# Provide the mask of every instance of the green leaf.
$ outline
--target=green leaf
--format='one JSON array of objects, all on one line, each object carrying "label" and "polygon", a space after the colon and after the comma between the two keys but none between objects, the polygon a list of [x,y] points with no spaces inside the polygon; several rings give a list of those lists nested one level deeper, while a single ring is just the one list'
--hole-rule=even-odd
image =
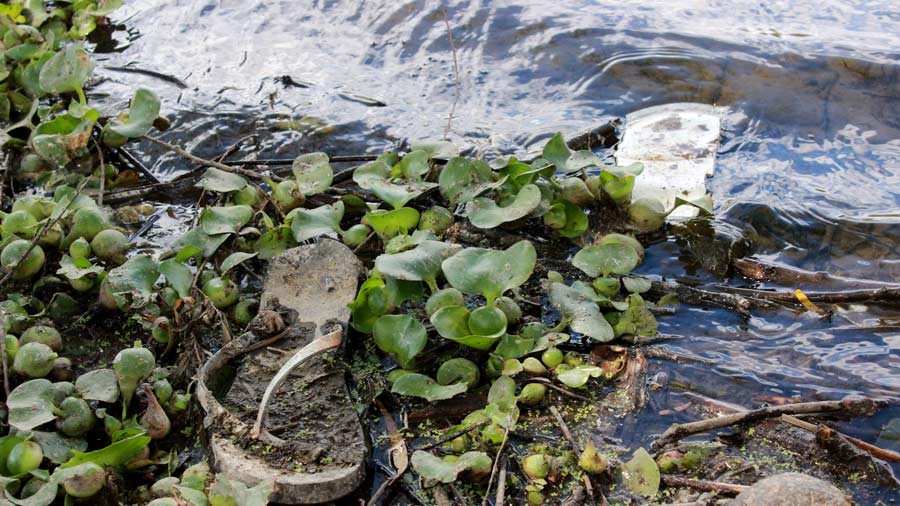
[{"label": "green leaf", "polygon": [[123,466],[130,460],[141,452],[151,441],[150,437],[142,434],[138,434],[121,440],[95,451],[84,453],[77,451],[73,451],[73,457],[59,468],[66,469],[88,462],[92,462],[101,466],[119,468]]},{"label": "green leaf", "polygon": [[612,327],[602,314],[596,302],[582,291],[561,283],[552,283],[549,292],[549,298],[551,305],[569,321],[569,328],[574,331],[588,336],[597,341],[604,342],[611,341],[615,337]]},{"label": "green leaf", "polygon": [[630,272],[639,264],[641,259],[640,255],[631,245],[623,243],[607,243],[583,248],[573,257],[572,265],[584,272],[591,277],[606,276],[613,274],[626,274]]},{"label": "green leaf", "polygon": [[336,233],[340,231],[340,222],[344,213],[344,204],[340,200],[331,205],[324,205],[314,209],[297,208],[288,215],[291,219],[291,230],[295,241],[299,243],[321,235],[332,233]]},{"label": "green leaf", "polygon": [[556,166],[556,171],[566,173],[566,163],[572,153],[568,147],[561,133],[557,132],[547,143],[543,148],[542,157],[552,164]]},{"label": "green leaf", "polygon": [[578,150],[580,151],[573,152],[565,162],[565,166],[559,169],[563,172],[568,174],[590,167],[596,167],[602,165],[602,160],[590,150]]},{"label": "green leaf", "polygon": [[370,190],[380,199],[388,204],[396,210],[401,209],[406,203],[438,185],[433,183],[414,181],[405,181],[401,183],[395,183],[390,180],[391,168],[383,161],[379,160],[361,166],[354,171],[353,179],[361,188]]},{"label": "green leaf", "polygon": [[652,284],[650,280],[640,277],[622,277],[622,281],[626,289],[631,293],[644,293],[648,291],[652,288]]},{"label": "green leaf", "polygon": [[293,161],[292,170],[294,176],[298,184],[299,191],[306,196],[309,196],[321,193],[329,189],[332,183],[334,174],[330,164],[328,155],[320,152],[301,155]]},{"label": "green leaf", "polygon": [[373,332],[376,345],[384,352],[393,355],[402,368],[409,369],[414,359],[424,348],[427,342],[427,335],[425,327],[416,319],[408,315],[386,315],[381,317],[374,323]]},{"label": "green leaf", "polygon": [[587,383],[588,379],[592,377],[596,378],[601,376],[603,372],[601,368],[596,366],[578,365],[559,374],[558,376],[558,380],[570,388],[581,388]]},{"label": "green leaf", "polygon": [[475,349],[486,351],[493,347],[502,336],[503,332],[493,335],[473,335],[468,326],[468,321],[471,313],[464,306],[445,306],[433,313],[430,320],[439,334],[444,338]]},{"label": "green leaf", "polygon": [[208,496],[211,506],[267,506],[269,498],[274,490],[274,480],[260,482],[252,488],[248,488],[244,483],[236,480],[230,480],[223,474],[218,474],[210,489]]},{"label": "green leaf", "polygon": [[135,93],[130,103],[130,110],[124,118],[114,118],[106,126],[109,130],[121,136],[129,138],[135,138],[140,137],[148,133],[151,129],[155,120],[159,117],[160,107],[160,100],[154,92],[148,89],[140,88],[135,91]]},{"label": "green leaf", "polygon": [[348,305],[351,310],[351,326],[358,331],[367,334],[372,333],[374,324],[378,318],[387,312],[389,302],[384,280],[379,276],[375,274],[363,283],[358,292],[355,301]]},{"label": "green leaf", "polygon": [[441,270],[442,262],[462,249],[460,245],[429,240],[425,240],[413,249],[390,255],[379,255],[375,261],[375,268],[383,274],[400,280],[415,281],[426,281],[430,286],[435,287],[435,281]]},{"label": "green leaf", "polygon": [[238,191],[247,186],[247,181],[243,176],[221,170],[216,168],[209,167],[198,184],[198,186],[208,191],[220,193],[224,193]]},{"label": "green leaf", "polygon": [[638,162],[631,165],[624,167],[613,166],[604,168],[603,172],[589,180],[589,184],[595,188],[598,182],[603,191],[609,195],[612,200],[618,204],[622,204],[628,202],[631,198],[636,176],[640,174],[643,170],[643,165]]},{"label": "green leaf", "polygon": [[131,258],[122,265],[111,270],[106,279],[110,291],[120,308],[126,307],[129,297],[134,307],[142,307],[147,304],[152,296],[155,283],[159,276],[158,264],[146,255],[138,255]]},{"label": "green leaf", "polygon": [[414,229],[418,223],[420,215],[416,209],[403,207],[389,211],[385,210],[377,210],[365,215],[365,221],[384,241],[402,233],[405,234],[410,230]]},{"label": "green leaf", "polygon": [[631,460],[623,464],[621,468],[622,480],[626,488],[631,493],[651,497],[655,496],[658,491],[660,483],[660,473],[657,464],[645,449],[641,448],[636,450]]},{"label": "green leaf", "polygon": [[97,369],[81,374],[76,380],[75,387],[83,399],[88,400],[94,400],[109,403],[115,402],[119,397],[120,393],[115,373],[112,369],[102,368],[104,369]]},{"label": "green leaf", "polygon": [[519,336],[510,334],[506,334],[501,337],[499,344],[493,352],[504,359],[518,359],[533,352],[535,345],[535,339],[523,338]]},{"label": "green leaf", "polygon": [[391,392],[396,394],[423,398],[430,402],[449,399],[461,393],[465,392],[468,388],[465,383],[458,383],[450,385],[441,385],[431,378],[422,374],[410,373],[402,376],[393,383]]},{"label": "green leaf", "polygon": [[21,384],[10,392],[6,405],[9,411],[8,418],[9,425],[21,431],[28,431],[45,423],[55,420],[55,416],[53,412],[53,388],[51,382],[45,379],[32,379]]},{"label": "green leaf", "polygon": [[220,269],[223,275],[238,265],[258,255],[257,253],[235,252],[226,257],[223,261]]},{"label": "green leaf", "polygon": [[52,120],[40,123],[34,130],[30,142],[32,147],[38,155],[45,160],[58,166],[64,166],[74,158],[80,155],[87,145],[93,128],[100,115],[97,111],[92,109],[80,119],[70,114],[65,114],[58,116]]},{"label": "green leaf", "polygon": [[76,91],[80,91],[85,81],[90,75],[94,67],[94,63],[90,60],[90,54],[79,44],[72,44],[56,52],[44,65],[40,73],[40,81],[42,89],[46,92],[56,94]]},{"label": "green leaf", "polygon": [[587,230],[588,224],[588,218],[582,209],[578,206],[566,200],[559,200],[554,203],[562,206],[566,217],[565,226],[557,231],[562,237],[573,238],[581,236]]},{"label": "green leaf", "polygon": [[711,194],[707,194],[702,197],[695,199],[689,199],[679,196],[675,197],[675,207],[686,205],[693,206],[701,210],[701,214],[709,215],[713,214],[713,202]]},{"label": "green leaf", "polygon": [[459,157],[455,157],[450,159],[440,172],[438,180],[441,195],[448,199],[452,205],[467,203],[485,192],[498,187],[504,183],[506,178],[499,181],[494,181],[494,174],[490,166],[483,161]]},{"label": "green leaf", "polygon": [[179,485],[175,485],[174,488],[177,494],[180,498],[185,500],[192,506],[208,506],[208,500],[206,495],[201,491],[188,487]]},{"label": "green leaf", "polygon": [[425,142],[415,142],[411,144],[410,148],[412,152],[417,151],[424,151],[429,157],[433,159],[448,160],[459,155],[459,147],[454,144],[447,141],[429,141]]},{"label": "green leaf", "polygon": [[427,152],[423,150],[413,150],[401,159],[399,163],[400,171],[404,178],[410,181],[420,181],[422,177],[427,174],[430,169],[429,156]]},{"label": "green leaf", "polygon": [[651,336],[656,335],[658,325],[654,316],[646,306],[643,300],[639,295],[634,294],[628,297],[629,307],[618,316],[618,320],[614,323],[613,328],[617,336],[628,334],[630,335]]},{"label": "green leaf", "polygon": [[261,236],[254,244],[254,249],[259,253],[259,257],[264,260],[269,260],[282,253],[295,244],[293,238],[291,228],[286,226],[280,226],[270,230]]},{"label": "green leaf", "polygon": [[196,227],[185,233],[172,244],[171,249],[175,251],[182,251],[186,248],[192,248],[192,251],[199,251],[205,259],[214,255],[218,249],[231,235],[227,234],[210,235],[203,232],[202,227]]},{"label": "green leaf", "polygon": [[411,458],[411,464],[418,474],[427,479],[444,483],[451,483],[457,480],[459,474],[469,469],[489,469],[493,463],[486,453],[473,451],[464,453],[454,462],[450,462],[425,451],[419,450],[414,452]]},{"label": "green leaf", "polygon": [[516,393],[516,384],[514,380],[507,376],[499,376],[493,383],[489,391],[487,400],[489,404],[495,404],[501,411],[510,412],[516,407],[517,398]]},{"label": "green leaf", "polygon": [[86,276],[96,276],[105,271],[102,266],[93,266],[88,259],[80,258],[73,258],[65,253],[60,260],[60,266],[56,273],[72,280],[80,279]]},{"label": "green leaf", "polygon": [[54,431],[33,431],[31,439],[40,445],[45,457],[54,464],[61,464],[67,461],[71,458],[73,450],[78,451],[85,451],[88,447],[88,443],[84,438],[66,437]]},{"label": "green leaf", "polygon": [[466,215],[474,227],[486,229],[494,228],[502,224],[520,219],[526,216],[536,209],[541,204],[541,192],[538,186],[529,183],[519,191],[512,203],[504,207],[498,206],[493,200],[486,198],[477,198],[469,202],[466,206]]},{"label": "green leaf", "polygon": [[248,223],[253,214],[253,210],[250,206],[244,205],[234,205],[225,207],[207,207],[201,212],[200,221],[200,225],[204,233],[211,236],[229,233],[237,233],[242,227]]},{"label": "green leaf", "polygon": [[193,281],[193,274],[187,266],[175,259],[169,259],[160,263],[159,268],[161,273],[176,292],[180,298],[184,298],[190,296],[190,292]]},{"label": "green leaf", "polygon": [[522,240],[502,251],[482,248],[467,248],[444,261],[441,266],[446,279],[455,288],[467,294],[482,294],[491,305],[494,299],[510,289],[517,287],[526,282],[533,272],[536,261],[536,252],[532,243]]},{"label": "green leaf", "polygon": [[447,339],[456,340],[462,339],[471,334],[467,324],[468,318],[470,313],[468,309],[462,306],[445,306],[434,312],[430,318],[431,323],[434,325],[436,331],[443,337]]}]

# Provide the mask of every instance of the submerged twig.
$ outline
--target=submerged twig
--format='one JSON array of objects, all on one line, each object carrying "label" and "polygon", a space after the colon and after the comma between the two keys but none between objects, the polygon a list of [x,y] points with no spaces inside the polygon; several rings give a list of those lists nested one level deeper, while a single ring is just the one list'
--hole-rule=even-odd
[{"label": "submerged twig", "polygon": [[443,437],[433,442],[415,449],[416,451],[421,450],[429,450],[467,434],[487,424],[490,420],[483,420],[464,429]]},{"label": "submerged twig", "polygon": [[[572,449],[575,453],[576,457],[582,453],[582,450],[569,429],[564,419],[556,407],[557,406],[550,406],[549,410],[556,419],[559,425],[560,430]],[[587,479],[584,480],[584,486],[587,493],[591,500],[595,500],[595,496],[593,488],[593,484],[589,477],[585,475]]]},{"label": "submerged twig", "polygon": [[585,396],[577,394],[566,389],[553,384],[551,381],[545,378],[533,377],[528,380],[529,383],[538,383],[558,392],[570,397],[587,402],[592,403],[595,401]]},{"label": "submerged twig", "polygon": [[900,455],[896,452],[873,445],[825,426],[821,426],[810,423],[790,415],[783,414],[780,419],[785,422],[815,434],[824,429],[829,431],[845,439],[850,443],[859,448],[867,452],[872,456],[884,460],[894,462],[900,462]]},{"label": "submerged twig", "polygon": [[700,491],[707,492],[712,492],[724,495],[737,495],[751,487],[745,485],[733,484],[704,480],[700,480],[671,475],[663,474],[661,478],[662,483],[669,487],[689,488]]},{"label": "submerged twig", "polygon": [[[810,301],[821,303],[875,302],[896,304],[900,303],[900,287],[891,286],[871,289],[863,289],[843,291],[836,291],[804,292]],[[717,286],[724,292],[772,302],[789,303],[795,304],[799,303],[793,291],[780,291],[724,286]]]},{"label": "submerged twig", "polygon": [[839,277],[823,271],[810,271],[780,264],[771,264],[752,258],[740,258],[734,261],[734,266],[744,277],[758,281],[771,282],[793,285],[799,283],[810,283],[852,289],[889,287],[900,288],[899,284],[873,280]]},{"label": "submerged twig", "polygon": [[505,501],[505,492],[507,476],[507,457],[503,455],[500,465],[500,471],[498,481],[496,497],[495,502],[495,506],[502,506]]},{"label": "submerged twig", "polygon": [[651,445],[657,449],[682,438],[690,435],[717,429],[737,424],[751,422],[767,418],[777,417],[786,414],[801,414],[843,412],[854,416],[867,415],[873,414],[879,405],[876,401],[866,398],[847,398],[837,401],[820,401],[771,406],[736,413],[689,423],[672,425]]},{"label": "submerged twig", "polygon": [[[142,138],[150,141],[191,161],[198,164],[217,168],[224,171],[241,175],[254,179],[261,180],[266,180],[263,176],[251,170],[240,167],[228,165],[211,160],[204,159],[192,154],[177,146],[169,143],[160,139],[145,135]],[[275,181],[283,181],[284,179],[274,174],[269,177]]]},{"label": "submerged twig", "polygon": [[490,493],[495,476],[498,470],[499,462],[500,459],[503,454],[508,438],[511,426],[514,424],[511,415],[508,420],[507,426],[505,429],[503,439],[499,447],[493,463],[490,476],[482,502],[482,506],[487,506]]}]

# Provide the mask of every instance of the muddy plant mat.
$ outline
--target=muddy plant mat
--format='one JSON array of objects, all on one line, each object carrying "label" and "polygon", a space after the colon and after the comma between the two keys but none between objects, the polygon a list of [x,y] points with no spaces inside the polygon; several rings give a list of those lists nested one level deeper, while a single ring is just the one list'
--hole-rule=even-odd
[{"label": "muddy plant mat", "polygon": [[[340,348],[313,356],[289,373],[282,385],[274,391],[260,438],[253,438],[251,434],[265,390],[278,371],[300,349],[322,336],[342,336],[350,313],[346,306],[355,295],[361,267],[353,253],[338,241],[324,240],[316,244],[292,249],[273,259],[264,289],[262,309],[250,332],[227,344],[204,365],[197,394],[207,414],[205,422],[214,465],[217,471],[250,484],[274,479],[273,502],[288,504],[313,504],[331,501],[351,493],[363,481],[369,452],[362,426],[349,395],[345,371],[339,358]],[[274,339],[269,346],[255,346],[262,341]]]}]

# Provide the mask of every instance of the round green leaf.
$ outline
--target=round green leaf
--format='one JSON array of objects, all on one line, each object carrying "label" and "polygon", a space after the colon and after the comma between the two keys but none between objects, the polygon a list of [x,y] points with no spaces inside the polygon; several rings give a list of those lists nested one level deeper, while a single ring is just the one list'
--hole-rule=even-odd
[{"label": "round green leaf", "polygon": [[620,243],[607,243],[583,248],[573,258],[572,265],[581,270],[592,277],[605,276],[612,274],[626,274],[633,270],[640,262],[640,255],[631,245]]},{"label": "round green leaf", "polygon": [[119,397],[120,393],[115,373],[113,370],[104,368],[90,371],[79,376],[76,380],[75,387],[83,399],[88,400],[94,400],[109,403],[115,402]]},{"label": "round green leaf", "polygon": [[440,272],[442,262],[462,249],[459,245],[430,240],[425,240],[413,249],[390,255],[379,255],[375,261],[375,269],[384,274],[400,280],[415,281],[426,281],[433,285],[435,280]]},{"label": "round green leaf", "polygon": [[333,179],[333,170],[330,164],[328,155],[320,152],[301,155],[295,159],[292,165],[292,171],[302,193],[307,196],[313,195],[324,192],[331,186]]},{"label": "round green leaf", "polygon": [[43,66],[40,72],[40,85],[45,92],[58,94],[80,90],[84,82],[90,75],[95,65],[90,58],[90,54],[79,44],[70,44],[53,55]]},{"label": "round green leaf", "polygon": [[324,205],[314,209],[308,209],[300,208],[296,209],[289,214],[291,221],[291,229],[295,241],[299,243],[321,235],[340,232],[340,222],[344,213],[344,207],[343,202],[338,201],[331,205]]},{"label": "round green leaf", "polygon": [[411,463],[416,472],[427,479],[444,483],[450,483],[455,482],[460,472],[470,469],[490,469],[492,462],[491,458],[484,452],[469,451],[463,454],[453,462],[446,460],[419,449],[412,454]]},{"label": "round green leaf", "polygon": [[430,402],[449,399],[461,393],[465,392],[468,388],[465,383],[457,383],[450,385],[441,385],[431,378],[422,374],[410,373],[402,376],[393,383],[391,392],[396,394],[423,398]]},{"label": "round green leaf", "polygon": [[452,205],[468,202],[485,192],[496,187],[503,182],[495,182],[493,172],[488,164],[480,160],[474,160],[462,157],[455,157],[450,159],[440,172],[438,180],[441,195],[448,199]]},{"label": "round green leaf", "polygon": [[53,412],[53,390],[52,383],[45,379],[32,379],[21,384],[11,392],[6,403],[8,410],[8,424],[20,431],[28,431],[45,423],[55,420],[55,416]]},{"label": "round green leaf", "polygon": [[512,203],[504,207],[498,206],[493,200],[486,198],[478,198],[471,201],[466,205],[466,213],[469,220],[475,227],[486,229],[494,228],[502,224],[520,219],[528,215],[541,204],[541,192],[538,186],[529,183],[521,189]]},{"label": "round green leaf", "polygon": [[562,314],[565,319],[569,320],[569,328],[574,331],[588,336],[595,340],[602,342],[611,341],[615,336],[612,328],[601,312],[596,302],[588,295],[578,289],[559,283],[552,283],[549,292],[549,297],[551,305]]},{"label": "round green leaf", "polygon": [[201,213],[200,220],[200,224],[204,232],[209,235],[215,235],[227,233],[237,233],[242,227],[248,223],[253,214],[253,210],[250,206],[244,205],[236,205],[224,207],[206,207]]},{"label": "round green leaf", "polygon": [[467,248],[444,261],[442,267],[446,279],[455,288],[467,294],[482,294],[490,303],[505,292],[526,282],[534,270],[536,259],[536,252],[533,245],[527,241],[520,241],[505,250],[496,250],[480,248]]},{"label": "round green leaf", "polygon": [[107,126],[111,131],[121,136],[129,138],[136,138],[146,134],[150,131],[153,126],[154,121],[159,117],[160,107],[160,100],[154,92],[148,89],[143,88],[139,88],[135,93],[131,101],[129,111],[126,118],[114,118]]},{"label": "round green leaf", "polygon": [[412,365],[413,360],[424,348],[427,342],[427,335],[425,327],[416,319],[408,315],[385,315],[377,319],[373,328],[373,332],[376,345],[383,351],[393,355],[402,368],[407,369]]},{"label": "round green leaf", "polygon": [[198,186],[208,191],[223,193],[238,191],[246,187],[248,183],[245,178],[237,174],[228,172],[215,168],[209,167],[198,184]]},{"label": "round green leaf", "polygon": [[385,210],[377,210],[365,215],[365,220],[380,237],[384,239],[389,239],[401,233],[406,233],[410,230],[414,229],[418,223],[420,215],[416,209],[402,207],[391,211]]},{"label": "round green leaf", "polygon": [[631,460],[623,464],[621,468],[621,472],[622,480],[627,490],[633,494],[643,495],[647,497],[653,497],[657,494],[660,483],[660,473],[657,464],[645,449],[641,448],[636,450]]},{"label": "round green leaf", "polygon": [[601,376],[603,371],[600,367],[584,365],[579,365],[565,371],[558,375],[558,380],[570,388],[581,388],[586,384],[589,378],[594,377],[596,378]]}]

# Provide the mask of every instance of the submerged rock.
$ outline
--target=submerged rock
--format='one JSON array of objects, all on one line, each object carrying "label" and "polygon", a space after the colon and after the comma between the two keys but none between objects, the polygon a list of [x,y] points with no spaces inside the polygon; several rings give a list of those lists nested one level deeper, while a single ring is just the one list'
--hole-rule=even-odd
[{"label": "submerged rock", "polygon": [[740,494],[731,502],[731,506],[851,506],[851,502],[843,492],[832,484],[817,478],[801,473],[784,473],[760,480],[748,489]]}]

